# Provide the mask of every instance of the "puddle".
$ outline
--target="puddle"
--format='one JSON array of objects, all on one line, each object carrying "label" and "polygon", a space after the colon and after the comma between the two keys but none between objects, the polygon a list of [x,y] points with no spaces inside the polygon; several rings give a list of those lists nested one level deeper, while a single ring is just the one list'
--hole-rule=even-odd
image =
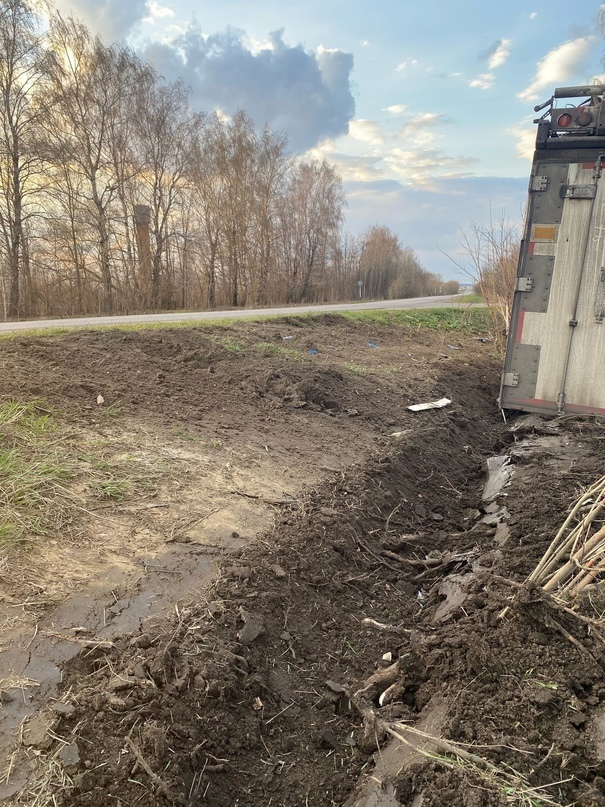
[{"label": "puddle", "polygon": [[[106,576],[103,581],[68,600],[42,619],[31,636],[16,635],[6,642],[7,649],[0,652],[0,669],[3,675],[24,683],[8,691],[0,710],[0,756],[9,752],[21,722],[35,713],[40,706],[56,696],[61,679],[61,666],[88,646],[100,641],[112,641],[121,635],[139,631],[144,622],[164,611],[168,603],[188,598],[211,578],[215,570],[215,553],[209,554],[203,546],[174,544],[157,556],[142,559],[137,580],[133,575],[114,568]],[[0,799],[7,798],[23,784],[16,780],[0,785]],[[119,591],[128,592],[121,597]]]}]

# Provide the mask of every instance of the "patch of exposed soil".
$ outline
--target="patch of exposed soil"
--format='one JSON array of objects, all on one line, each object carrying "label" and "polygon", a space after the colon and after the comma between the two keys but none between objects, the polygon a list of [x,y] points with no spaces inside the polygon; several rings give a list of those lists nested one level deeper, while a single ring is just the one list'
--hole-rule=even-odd
[{"label": "patch of exposed soil", "polygon": [[[535,589],[519,585],[544,552],[580,489],[602,475],[604,427],[599,421],[552,421],[523,417],[505,425],[495,407],[498,367],[483,345],[468,338],[455,341],[461,349],[443,357],[445,340],[422,334],[420,345],[395,330],[372,332],[332,319],[299,335],[301,356],[276,353],[269,347],[288,333],[274,323],[235,355],[231,349],[213,363],[220,388],[207,387],[213,409],[186,392],[188,376],[196,392],[202,377],[175,366],[179,424],[226,435],[235,454],[270,439],[292,458],[289,469],[310,486],[304,491],[294,482],[278,491],[295,503],[279,506],[273,526],[257,540],[241,542],[219,561],[220,576],[193,597],[174,591],[175,610],[113,634],[111,645],[87,648],[64,665],[58,701],[48,702],[36,717],[25,722],[15,769],[31,768],[31,783],[12,802],[71,805],[284,805],[357,805],[493,807],[509,804],[604,806],[605,647],[598,631]],[[100,418],[91,397],[115,398],[152,433],[163,435],[175,416],[159,385],[143,378],[133,403],[116,372],[131,350],[113,334],[106,345],[117,346],[105,388],[86,362],[79,371],[89,388],[79,396],[53,399],[85,428]],[[390,738],[384,728],[398,722],[460,745],[489,763],[465,764],[442,750],[441,762]],[[506,451],[513,473],[483,499],[487,456]],[[404,406],[448,395],[454,403],[443,410],[412,414]],[[579,615],[598,621],[605,608],[596,589],[579,606]],[[67,357],[100,350],[96,335],[81,336],[78,350],[68,344]],[[340,451],[347,452],[338,475],[321,479],[320,462],[333,468]],[[145,348],[151,378],[160,359],[156,333],[150,335],[157,351]],[[211,336],[194,331],[166,336],[188,344]],[[218,431],[222,413],[236,428]]]}]

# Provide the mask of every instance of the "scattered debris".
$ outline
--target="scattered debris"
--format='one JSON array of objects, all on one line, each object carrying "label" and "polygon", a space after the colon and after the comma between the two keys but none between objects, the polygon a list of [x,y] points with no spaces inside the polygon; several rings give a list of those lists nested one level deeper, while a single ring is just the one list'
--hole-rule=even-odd
[{"label": "scattered debris", "polygon": [[379,349],[380,347],[379,345],[373,342],[368,342],[367,345],[371,348],[375,348]]},{"label": "scattered debris", "polygon": [[488,457],[487,462],[488,479],[485,485],[482,496],[483,501],[489,502],[498,497],[509,483],[514,472],[514,468],[510,463],[510,457],[507,455]]},{"label": "scattered debris", "polygon": [[452,403],[450,399],[446,398],[442,398],[438,400],[433,402],[420,404],[411,405],[407,407],[410,411],[414,411],[415,412],[442,408]]}]

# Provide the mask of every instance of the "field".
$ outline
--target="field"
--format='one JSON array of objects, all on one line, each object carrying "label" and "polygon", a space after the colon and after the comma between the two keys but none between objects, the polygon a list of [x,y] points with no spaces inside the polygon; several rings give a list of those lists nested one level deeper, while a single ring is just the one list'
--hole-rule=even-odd
[{"label": "field", "polygon": [[[444,309],[270,319],[200,327],[123,329],[14,337],[0,341],[0,800],[30,807],[209,805],[213,807],[473,807],[605,806],[605,596],[597,579],[567,605],[527,580],[580,494],[603,475],[605,427],[600,420],[513,415],[505,421],[496,404],[500,369],[483,310]],[[407,407],[447,397],[452,402],[440,409],[412,412]]]}]

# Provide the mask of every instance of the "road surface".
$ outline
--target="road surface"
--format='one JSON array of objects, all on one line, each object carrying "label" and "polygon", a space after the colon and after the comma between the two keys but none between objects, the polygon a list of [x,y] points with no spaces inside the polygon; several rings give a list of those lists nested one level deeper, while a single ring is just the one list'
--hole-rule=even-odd
[{"label": "road surface", "polygon": [[6,332],[52,328],[91,327],[114,325],[132,325],[148,323],[160,323],[193,322],[217,319],[223,319],[278,315],[294,315],[308,313],[322,313],[361,310],[392,309],[409,309],[443,307],[456,307],[464,303],[464,295],[427,297],[360,303],[343,303],[323,305],[312,305],[254,309],[217,310],[196,312],[176,312],[172,313],[73,318],[9,322],[0,323],[0,333]]}]

